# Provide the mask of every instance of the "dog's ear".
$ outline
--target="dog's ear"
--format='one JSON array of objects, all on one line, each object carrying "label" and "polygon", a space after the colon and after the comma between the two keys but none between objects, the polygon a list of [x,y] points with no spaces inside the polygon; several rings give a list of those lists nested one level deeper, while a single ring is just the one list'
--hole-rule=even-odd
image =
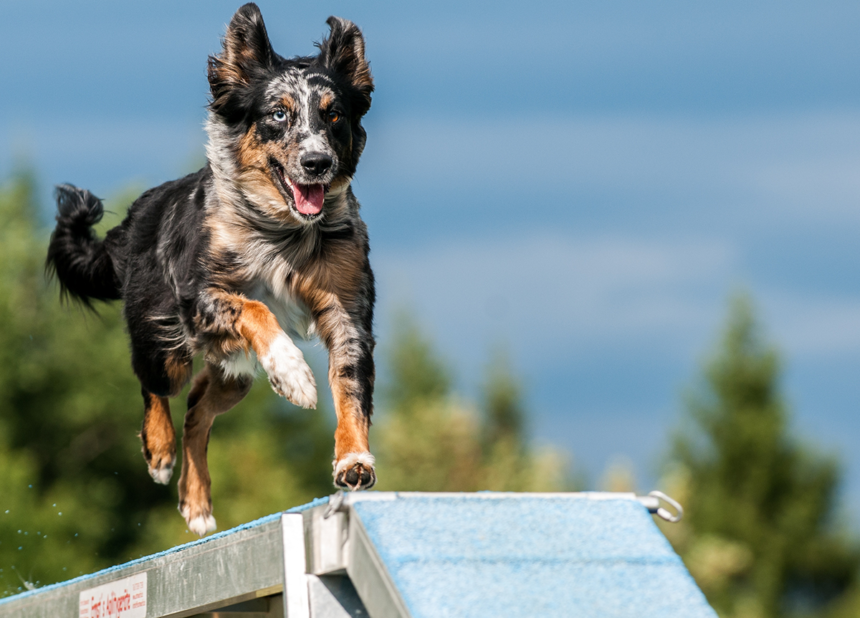
[{"label": "dog's ear", "polygon": [[371,101],[371,94],[374,88],[369,64],[365,57],[365,46],[364,39],[358,27],[348,20],[332,16],[326,21],[330,28],[330,35],[319,44],[321,52],[321,60],[324,66],[343,75],[358,92],[357,110],[359,117],[365,114],[370,107]]},{"label": "dog's ear", "polygon": [[273,66],[275,55],[270,43],[261,13],[256,4],[248,3],[241,7],[232,18],[223,41],[223,49],[220,54],[209,57],[208,75],[212,96],[211,108],[217,111],[225,105],[230,97],[230,93],[237,87],[247,86],[252,80],[254,76]]}]

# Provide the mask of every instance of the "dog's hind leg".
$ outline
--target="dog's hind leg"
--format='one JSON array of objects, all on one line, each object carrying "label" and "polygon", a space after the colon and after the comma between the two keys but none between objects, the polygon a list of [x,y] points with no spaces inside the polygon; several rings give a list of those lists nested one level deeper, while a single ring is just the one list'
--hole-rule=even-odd
[{"label": "dog's hind leg", "polygon": [[241,401],[250,390],[253,380],[253,376],[227,377],[217,365],[209,364],[195,377],[188,399],[188,410],[185,417],[183,436],[183,454],[182,469],[179,484],[179,509],[191,531],[202,536],[216,528],[216,522],[212,515],[211,484],[207,461],[207,449],[211,428],[215,417],[229,410]]},{"label": "dog's hind leg", "polygon": [[141,382],[145,408],[144,420],[140,435],[143,453],[147,463],[149,472],[156,483],[167,484],[171,478],[176,459],[176,436],[171,418],[168,397],[177,396],[190,377],[192,369],[190,355],[182,351],[165,354],[144,355],[132,345],[133,367]]},{"label": "dog's hind leg", "polygon": [[140,435],[143,453],[147,463],[149,472],[157,484],[167,484],[171,478],[176,459],[176,436],[171,417],[168,399],[154,394],[143,388],[142,393],[144,398],[145,410],[143,425]]}]

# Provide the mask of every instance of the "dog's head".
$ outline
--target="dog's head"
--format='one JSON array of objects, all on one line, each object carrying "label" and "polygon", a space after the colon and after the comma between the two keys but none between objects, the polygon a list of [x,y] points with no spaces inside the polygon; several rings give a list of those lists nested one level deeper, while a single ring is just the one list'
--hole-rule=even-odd
[{"label": "dog's head", "polygon": [[371,105],[373,83],[369,67],[364,55],[364,40],[360,31],[351,21],[329,17],[330,35],[318,44],[320,51],[317,56],[285,59],[273,52],[260,11],[255,4],[247,4],[238,10],[229,24],[220,54],[210,57],[208,76],[211,89],[210,118],[210,161],[259,207],[278,219],[312,223],[322,216],[326,198],[342,193],[350,183],[366,140],[360,121]]}]

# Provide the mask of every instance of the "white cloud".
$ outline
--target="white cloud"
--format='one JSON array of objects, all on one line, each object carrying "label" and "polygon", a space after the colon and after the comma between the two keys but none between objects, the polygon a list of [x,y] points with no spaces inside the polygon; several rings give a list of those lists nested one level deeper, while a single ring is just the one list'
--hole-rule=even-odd
[{"label": "white cloud", "polygon": [[[385,182],[409,190],[434,190],[440,194],[440,207],[457,203],[458,190],[508,185],[528,194],[529,188],[571,197],[569,204],[582,194],[621,198],[626,204],[666,204],[682,220],[688,209],[700,206],[720,207],[722,216],[748,215],[755,212],[797,217],[804,224],[824,218],[860,222],[860,118],[859,114],[810,113],[778,116],[710,118],[568,115],[550,119],[544,116],[500,117],[485,119],[383,119],[376,121],[362,172],[363,183]],[[524,208],[559,208],[558,204],[524,206]],[[469,208],[481,208],[481,204],[469,204]]]},{"label": "white cloud", "polygon": [[202,155],[205,137],[201,124],[181,121],[167,122],[131,118],[124,121],[115,119],[81,121],[74,125],[62,124],[55,126],[21,121],[0,123],[0,143],[12,144],[11,148],[0,152],[0,167],[8,169],[16,156],[23,154],[50,186],[60,182],[69,182],[90,189],[100,196],[124,189],[130,182],[143,181],[148,183],[163,182],[177,177],[187,171],[196,154]]},{"label": "white cloud", "polygon": [[770,332],[777,343],[787,354],[790,359],[807,359],[836,358],[847,355],[860,356],[860,296],[834,297],[806,295],[776,290],[760,294]]},{"label": "white cloud", "polygon": [[756,170],[755,179],[758,190],[772,201],[780,203],[785,210],[790,210],[803,215],[850,218],[856,221],[860,220],[860,153],[850,153],[841,157],[836,154],[803,157],[799,155],[790,160],[769,162]]},{"label": "white cloud", "polygon": [[[576,238],[548,234],[432,245],[410,251],[383,251],[372,254],[380,290],[381,325],[389,322],[388,311],[402,301],[417,310],[449,353],[474,361],[484,356],[488,344],[500,340],[508,342],[518,356],[529,360],[586,357],[602,350],[634,350],[659,343],[657,354],[695,359],[714,341],[725,316],[727,297],[738,284],[742,285],[743,257],[728,243],[711,239],[673,241],[624,237]],[[807,295],[801,290],[769,287],[753,291],[769,334],[792,359],[837,357],[860,352],[860,296]]]},{"label": "white cloud", "polygon": [[633,346],[659,338],[665,340],[667,348],[687,347],[690,337],[709,327],[722,309],[723,291],[737,259],[731,246],[709,240],[669,242],[624,238],[575,238],[536,236],[438,245],[406,253],[374,253],[374,268],[378,277],[383,308],[394,299],[407,299],[432,326],[453,353],[467,356],[476,349],[482,355],[489,340],[510,340],[516,352],[530,358],[569,354],[572,348],[584,353],[599,346]]}]

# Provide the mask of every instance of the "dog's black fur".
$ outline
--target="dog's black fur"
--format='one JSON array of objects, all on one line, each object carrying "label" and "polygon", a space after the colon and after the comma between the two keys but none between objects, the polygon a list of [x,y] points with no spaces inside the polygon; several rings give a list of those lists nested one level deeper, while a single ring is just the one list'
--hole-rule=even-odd
[{"label": "dog's black fur", "polygon": [[254,354],[267,373],[274,389],[299,405],[312,408],[316,402],[315,380],[285,332],[319,335],[330,351],[329,375],[338,415],[334,466],[336,484],[356,489],[374,484],[373,458],[367,451],[367,430],[372,411],[374,282],[368,259],[368,237],[350,184],[367,137],[360,121],[370,107],[373,85],[360,31],[349,21],[329,17],[330,35],[320,43],[317,56],[286,59],[273,52],[258,7],[247,3],[232,18],[220,54],[209,58],[210,86],[208,164],[198,172],[149,190],[134,202],[123,222],[98,240],[91,229],[103,216],[103,203],[89,192],[66,184],[57,187],[58,215],[46,262],[60,280],[62,293],[87,303],[122,299],[131,343],[132,366],[143,387],[146,412],[141,438],[151,474],[159,483],[168,481],[175,458],[175,441],[167,403],[191,377],[191,357],[202,352],[208,363],[192,387],[183,440],[184,454],[179,506],[191,529],[201,534],[213,528],[205,450],[211,419],[239,401],[249,388]]}]

